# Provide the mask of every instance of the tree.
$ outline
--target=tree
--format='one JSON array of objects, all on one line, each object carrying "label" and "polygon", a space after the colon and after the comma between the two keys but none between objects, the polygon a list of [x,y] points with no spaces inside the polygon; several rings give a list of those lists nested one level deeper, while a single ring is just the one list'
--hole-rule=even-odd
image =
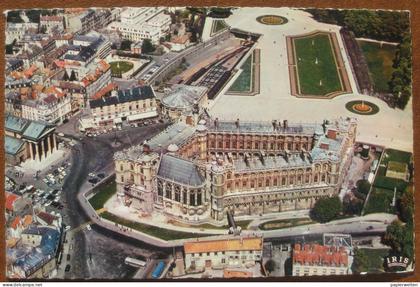
[{"label": "tree", "polygon": [[355,251],[352,268],[353,273],[359,273],[368,271],[369,267],[369,258],[366,253],[363,249],[356,249]]},{"label": "tree", "polygon": [[357,191],[365,195],[367,195],[370,189],[371,185],[368,180],[366,180],[362,179],[362,180],[357,181],[356,185],[357,187]]},{"label": "tree", "polygon": [[63,77],[63,81],[69,81],[69,77],[67,72],[65,69]]},{"label": "tree", "polygon": [[270,273],[274,271],[276,267],[276,264],[274,260],[270,259],[265,263],[265,265],[264,266],[267,272]]},{"label": "tree", "polygon": [[74,70],[72,70],[70,77],[70,79],[68,80],[72,81],[76,81],[77,80],[76,75]]},{"label": "tree", "polygon": [[311,217],[315,220],[322,223],[328,222],[334,219],[339,215],[342,210],[342,204],[338,196],[334,196],[332,197],[328,197],[319,199],[315,204],[312,210],[311,211]]},{"label": "tree", "polygon": [[404,225],[401,221],[395,220],[388,226],[385,234],[383,238],[383,243],[390,246],[392,249],[391,253],[397,255],[401,256],[405,256],[412,260],[413,256],[413,227],[412,223],[408,223]]},{"label": "tree", "polygon": [[152,43],[150,39],[144,39],[142,45],[142,53],[146,53],[145,54],[154,52],[156,48],[155,47]]},{"label": "tree", "polygon": [[352,215],[360,215],[361,212],[363,208],[363,200],[360,199],[352,196],[351,194],[348,194],[344,196],[343,201],[343,211],[345,214]]},{"label": "tree", "polygon": [[406,33],[403,37],[402,43],[398,45],[393,64],[394,71],[393,71],[391,79],[388,83],[390,89],[397,107],[401,109],[404,109],[408,102],[410,98],[412,93],[411,88],[412,69],[411,61],[412,57],[411,44],[411,33]]},{"label": "tree", "polygon": [[405,222],[408,223],[412,224],[413,223],[414,205],[414,199],[413,188],[409,186],[404,192],[399,201],[398,208],[399,206],[400,219]]},{"label": "tree", "polygon": [[120,49],[122,50],[126,50],[127,51],[131,50],[131,47],[132,41],[128,40],[129,39],[124,39],[121,43]]}]

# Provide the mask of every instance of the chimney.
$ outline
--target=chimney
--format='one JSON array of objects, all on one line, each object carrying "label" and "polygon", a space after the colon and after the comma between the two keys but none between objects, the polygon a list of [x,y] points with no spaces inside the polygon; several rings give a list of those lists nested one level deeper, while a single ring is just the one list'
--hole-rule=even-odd
[{"label": "chimney", "polygon": [[149,145],[147,144],[143,144],[143,152],[147,154],[149,154],[151,150]]},{"label": "chimney", "polygon": [[325,150],[329,150],[329,144],[327,143],[321,143],[320,146],[320,148]]},{"label": "chimney", "polygon": [[273,120],[272,123],[274,132],[275,131],[277,130],[277,120]]},{"label": "chimney", "polygon": [[237,128],[239,129],[239,119],[238,117],[235,123],[236,127]]},{"label": "chimney", "polygon": [[218,119],[217,117],[214,121],[214,124],[215,128],[218,128]]},{"label": "chimney", "polygon": [[334,129],[328,129],[327,133],[327,137],[331,139],[334,139],[335,140],[337,136],[337,131]]},{"label": "chimney", "polygon": [[282,123],[281,125],[282,121],[280,119],[278,122],[278,127],[279,129],[282,128]]}]

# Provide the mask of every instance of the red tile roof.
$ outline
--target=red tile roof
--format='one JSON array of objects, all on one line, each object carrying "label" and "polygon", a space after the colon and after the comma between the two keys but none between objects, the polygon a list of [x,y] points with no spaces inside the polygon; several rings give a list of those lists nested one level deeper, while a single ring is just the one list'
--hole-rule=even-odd
[{"label": "red tile roof", "polygon": [[21,218],[20,216],[16,216],[13,220],[11,224],[11,226],[13,229],[17,229],[18,225],[22,224],[21,223]]},{"label": "red tile roof", "polygon": [[44,212],[40,212],[36,215],[50,226],[56,218],[56,217],[48,213]]},{"label": "red tile roof", "polygon": [[21,197],[12,193],[6,192],[5,195],[6,195],[5,206],[6,210],[13,211],[14,207],[13,206],[15,201]]},{"label": "red tile roof", "polygon": [[329,266],[333,265],[336,266],[348,266],[348,254],[343,247],[338,248],[334,246],[325,246],[317,244],[305,244],[303,247],[299,244],[295,244],[293,251],[293,263],[302,265],[306,264],[311,265],[322,265]]}]

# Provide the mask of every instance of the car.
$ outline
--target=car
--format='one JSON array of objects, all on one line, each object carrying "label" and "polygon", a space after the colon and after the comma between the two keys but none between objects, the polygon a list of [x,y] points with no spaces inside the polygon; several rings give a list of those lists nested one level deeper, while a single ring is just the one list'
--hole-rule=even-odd
[{"label": "car", "polygon": [[89,223],[88,225],[87,223],[86,228],[88,231],[91,231],[92,229]]},{"label": "car", "polygon": [[65,268],[65,272],[69,272],[71,268],[71,265],[67,264]]},{"label": "car", "polygon": [[70,259],[70,254],[67,254],[67,261],[71,260]]},{"label": "car", "polygon": [[95,174],[93,173],[89,173],[88,176],[91,177],[95,177]]},{"label": "car", "polygon": [[67,225],[65,228],[66,232],[67,231],[71,229],[71,226]]},{"label": "car", "polygon": [[99,180],[96,178],[91,178],[87,181],[93,184],[96,184]]},{"label": "car", "polygon": [[64,137],[64,133],[61,133],[61,132],[57,134],[58,136],[63,137]]},{"label": "car", "polygon": [[50,199],[49,201],[45,203],[45,205],[46,207],[51,205],[52,201]]},{"label": "car", "polygon": [[63,205],[59,205],[58,208],[60,210],[62,210],[64,206]]},{"label": "car", "polygon": [[105,174],[103,173],[99,173],[97,176],[101,179],[105,178]]}]

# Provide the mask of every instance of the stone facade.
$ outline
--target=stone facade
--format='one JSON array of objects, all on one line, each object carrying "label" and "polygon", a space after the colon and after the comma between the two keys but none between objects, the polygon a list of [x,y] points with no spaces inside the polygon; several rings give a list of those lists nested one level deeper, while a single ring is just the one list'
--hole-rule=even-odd
[{"label": "stone facade", "polygon": [[[161,150],[165,143],[154,146],[136,147],[115,155],[118,189],[122,190],[137,179],[139,183],[135,189],[139,190],[146,189],[153,194],[153,202],[147,202],[147,212],[151,212],[150,207],[153,203],[153,212],[162,212],[168,216],[184,222],[197,223],[209,221],[220,222],[225,221],[227,210],[237,217],[311,208],[319,198],[332,196],[338,194],[352,159],[357,123],[352,119],[341,119],[321,124],[289,125],[287,121],[267,123],[231,122],[216,120],[206,122],[200,121],[188,138],[174,144],[175,139],[167,138],[171,143],[166,150]],[[162,172],[160,165],[170,159],[170,169],[180,170],[179,175],[174,172]],[[127,166],[134,165],[132,169],[121,171],[119,165]],[[151,179],[146,176],[147,167],[151,168]],[[125,192],[124,196],[131,198],[131,192]],[[194,185],[187,182],[194,178]],[[146,153],[148,161],[140,160],[144,158]],[[160,149],[159,154],[153,150]]]}]

